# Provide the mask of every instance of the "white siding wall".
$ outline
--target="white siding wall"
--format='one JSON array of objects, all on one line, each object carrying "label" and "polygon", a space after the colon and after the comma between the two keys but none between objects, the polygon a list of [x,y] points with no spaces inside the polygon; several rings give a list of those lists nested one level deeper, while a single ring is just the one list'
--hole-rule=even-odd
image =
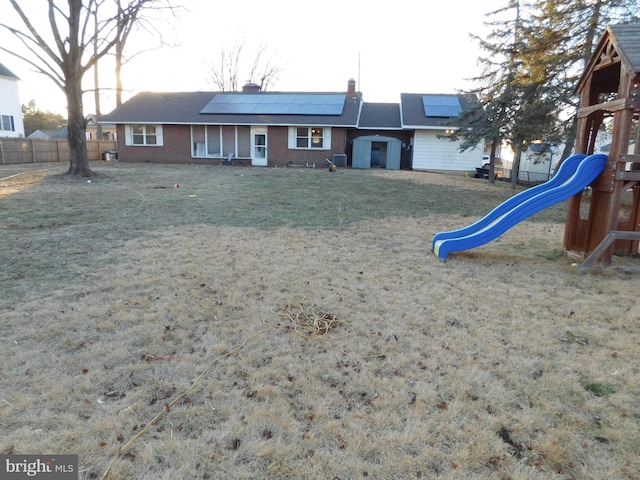
[{"label": "white siding wall", "polygon": [[0,130],[0,137],[4,137],[19,138],[24,137],[24,128],[21,105],[19,98],[17,79],[0,76],[0,115],[8,115],[13,117],[15,131]]},{"label": "white siding wall", "polygon": [[483,142],[473,149],[462,152],[459,151],[459,143],[437,138],[439,134],[445,133],[441,131],[436,131],[416,130],[414,140],[412,169],[417,170],[448,171],[463,172],[475,172],[475,167],[482,167],[482,159],[484,146]]}]

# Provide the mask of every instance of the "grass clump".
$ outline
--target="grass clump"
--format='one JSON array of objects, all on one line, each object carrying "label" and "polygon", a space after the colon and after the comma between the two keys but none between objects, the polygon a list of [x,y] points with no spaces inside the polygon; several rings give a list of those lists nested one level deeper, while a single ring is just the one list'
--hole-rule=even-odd
[{"label": "grass clump", "polygon": [[584,389],[592,393],[598,397],[605,397],[616,393],[616,387],[611,384],[603,382],[584,382],[583,385]]}]

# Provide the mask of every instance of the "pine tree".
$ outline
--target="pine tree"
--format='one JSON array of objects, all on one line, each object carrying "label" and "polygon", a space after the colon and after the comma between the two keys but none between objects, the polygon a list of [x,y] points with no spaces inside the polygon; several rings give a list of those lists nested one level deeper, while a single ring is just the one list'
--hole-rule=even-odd
[{"label": "pine tree", "polygon": [[473,80],[479,85],[467,93],[478,97],[478,106],[461,114],[459,121],[462,150],[474,147],[483,139],[490,139],[494,144],[491,155],[490,176],[492,181],[496,143],[508,142],[515,152],[511,183],[515,186],[520,155],[534,140],[565,145],[561,160],[569,155],[575,141],[577,102],[574,90],[581,74],[591,57],[595,44],[607,25],[614,23],[634,23],[639,21],[640,6],[637,0],[578,0],[570,3],[565,0],[537,0],[530,3],[511,0],[506,7],[486,15],[500,18],[487,24],[493,29],[486,39],[473,36],[486,55],[478,58],[483,72]]},{"label": "pine tree", "polygon": [[578,100],[573,91],[584,69],[591,58],[596,42],[608,25],[618,23],[638,23],[640,13],[640,4],[635,0],[580,0],[572,2],[561,0],[538,0],[533,3],[532,26],[528,41],[529,58],[538,65],[538,69],[544,68],[547,73],[546,87],[548,99],[556,104],[556,124],[554,129],[549,135],[548,140],[554,143],[564,143],[564,149],[561,155],[561,161],[569,156],[573,147],[576,133]]},{"label": "pine tree", "polygon": [[479,63],[482,67],[481,75],[472,79],[478,86],[465,93],[474,97],[479,101],[471,110],[462,112],[457,121],[459,129],[454,139],[462,138],[461,150],[472,148],[485,138],[492,142],[489,171],[489,181],[493,184],[495,180],[494,169],[496,147],[505,141],[515,145],[518,141],[514,138],[516,113],[519,107],[519,100],[524,92],[518,92],[517,76],[522,25],[519,0],[510,0],[507,7],[491,12],[488,16],[500,16],[504,18],[487,23],[492,27],[492,31],[485,40],[477,36],[472,36],[487,55],[479,58]]}]

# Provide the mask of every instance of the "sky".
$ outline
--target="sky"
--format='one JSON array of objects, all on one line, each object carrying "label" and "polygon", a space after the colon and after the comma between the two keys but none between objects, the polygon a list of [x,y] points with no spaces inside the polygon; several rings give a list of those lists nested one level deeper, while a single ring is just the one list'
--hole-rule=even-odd
[{"label": "sky", "polygon": [[[346,91],[348,79],[354,79],[366,102],[399,102],[401,93],[451,93],[473,86],[469,79],[480,74],[477,44],[468,34],[483,35],[488,31],[485,22],[492,20],[486,14],[505,6],[509,0],[396,0],[392,2],[317,0],[306,1],[272,0],[268,2],[253,0],[172,0],[173,4],[184,5],[174,16],[157,12],[156,32],[133,32],[127,50],[138,53],[123,69],[125,100],[141,91],[212,91],[216,89],[210,81],[210,64],[218,60],[223,48],[229,49],[237,41],[244,43],[242,65],[251,64],[260,45],[266,46],[266,53],[282,71],[271,91],[310,91],[339,92]],[[0,62],[18,76],[21,103],[26,104],[33,99],[38,109],[66,115],[66,103],[62,91],[49,80],[18,59],[0,51]],[[47,29],[45,0],[29,0],[32,22]],[[102,86],[109,88],[114,85],[108,58],[101,67]],[[107,113],[115,107],[114,94],[106,92],[101,96],[102,112]],[[94,113],[95,107],[91,93],[84,98],[85,113]],[[9,0],[0,0],[0,11],[7,12]],[[0,41],[7,46],[7,37],[0,36]],[[244,72],[242,67],[240,84],[244,83]],[[92,73],[88,73],[85,80],[92,80]],[[165,45],[160,47],[160,36]]]}]

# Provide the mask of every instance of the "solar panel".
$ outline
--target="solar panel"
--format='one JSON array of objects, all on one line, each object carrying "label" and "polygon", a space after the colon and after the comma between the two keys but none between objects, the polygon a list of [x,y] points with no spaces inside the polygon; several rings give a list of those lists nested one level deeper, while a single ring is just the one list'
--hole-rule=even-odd
[{"label": "solar panel", "polygon": [[445,118],[458,116],[462,110],[461,105],[457,96],[449,95],[451,96],[443,95],[423,95],[423,103],[425,116],[430,117],[441,117]]},{"label": "solar panel", "polygon": [[307,115],[342,115],[346,95],[342,94],[250,94],[221,93],[216,95],[201,111],[202,114],[284,114]]}]

